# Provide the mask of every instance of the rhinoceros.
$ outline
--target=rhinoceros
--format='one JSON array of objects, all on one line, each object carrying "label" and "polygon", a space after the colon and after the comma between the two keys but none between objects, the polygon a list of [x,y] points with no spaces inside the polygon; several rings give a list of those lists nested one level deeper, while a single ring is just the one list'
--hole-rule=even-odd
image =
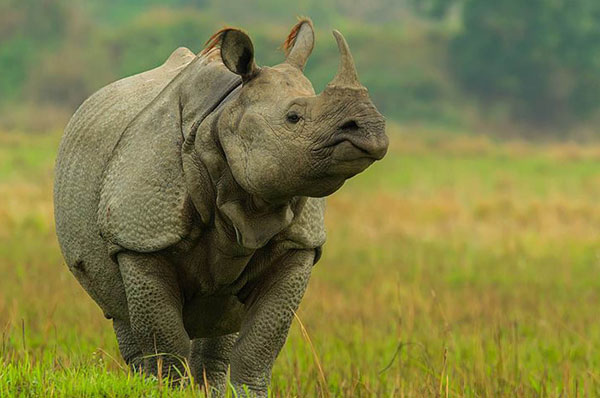
[{"label": "rhinoceros", "polygon": [[266,397],[273,364],[286,339],[288,330],[325,241],[324,198],[340,188],[344,182],[384,156],[388,145],[384,120],[360,83],[347,42],[337,30],[333,32],[341,55],[337,74],[318,96],[302,72],[315,43],[312,21],[303,18],[293,27],[283,46],[286,56],[284,62],[272,67],[256,65],[252,40],[239,28],[224,28],[216,33],[198,56],[184,48],[176,49],[160,67],[111,83],[83,102],[66,127],[56,162],[54,195],[56,230],[65,262],[74,276],[112,322],[122,357],[131,366],[150,374],[182,374],[185,366],[198,381],[207,380],[219,397],[224,393],[228,376],[237,393],[249,392],[251,396]]}]

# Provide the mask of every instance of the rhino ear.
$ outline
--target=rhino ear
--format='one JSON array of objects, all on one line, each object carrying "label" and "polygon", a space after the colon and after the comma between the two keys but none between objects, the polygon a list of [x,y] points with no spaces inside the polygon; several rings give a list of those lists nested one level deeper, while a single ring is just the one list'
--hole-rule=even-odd
[{"label": "rhino ear", "polygon": [[207,42],[207,46],[204,51],[216,46],[220,46],[221,57],[224,64],[229,70],[236,74],[241,76],[244,82],[248,81],[258,73],[260,69],[256,64],[254,60],[254,48],[251,39],[247,34],[236,28],[225,28],[218,32]]},{"label": "rhino ear", "polygon": [[302,18],[291,30],[286,40],[283,44],[283,48],[285,52],[286,56],[285,62],[303,70],[310,55],[313,49],[315,40],[313,24],[311,20],[307,18]]}]

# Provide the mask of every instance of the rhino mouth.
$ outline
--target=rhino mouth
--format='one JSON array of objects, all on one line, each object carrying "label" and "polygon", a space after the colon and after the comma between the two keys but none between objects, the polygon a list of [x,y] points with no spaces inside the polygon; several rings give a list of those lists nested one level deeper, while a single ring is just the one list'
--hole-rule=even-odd
[{"label": "rhino mouth", "polygon": [[369,160],[373,162],[377,159],[365,148],[358,143],[354,142],[351,140],[343,140],[331,147],[333,150],[331,158],[338,161],[346,161]]},{"label": "rhino mouth", "polygon": [[385,155],[387,151],[387,140],[385,136],[381,137],[374,136],[370,137],[351,134],[341,134],[337,136],[325,146],[332,151],[332,159],[340,161],[371,160],[371,162],[382,159]]}]

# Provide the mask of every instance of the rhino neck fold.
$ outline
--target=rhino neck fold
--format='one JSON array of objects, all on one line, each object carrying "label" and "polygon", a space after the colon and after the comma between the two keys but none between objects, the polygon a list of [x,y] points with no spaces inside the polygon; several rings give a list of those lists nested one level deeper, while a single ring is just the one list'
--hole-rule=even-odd
[{"label": "rhino neck fold", "polygon": [[218,108],[228,101],[231,97],[236,95],[237,90],[242,84],[240,77],[228,71],[222,63],[206,57],[197,57],[181,74],[177,83],[177,92],[181,117],[181,128],[184,139],[198,128],[203,121]]},{"label": "rhino neck fold", "polygon": [[225,103],[237,94],[237,89],[233,91],[203,120],[187,136],[182,149],[183,168],[189,193],[204,225],[215,227],[240,246],[247,249],[257,249],[263,247],[275,236],[291,224],[295,216],[299,214],[307,198],[293,198],[283,203],[271,204],[246,192],[235,180],[228,165],[217,134],[217,125]]}]

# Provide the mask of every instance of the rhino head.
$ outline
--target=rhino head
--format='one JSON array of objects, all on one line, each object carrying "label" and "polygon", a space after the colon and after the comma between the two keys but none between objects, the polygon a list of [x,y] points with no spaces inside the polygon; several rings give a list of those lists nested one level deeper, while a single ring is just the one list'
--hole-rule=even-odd
[{"label": "rhino head", "polygon": [[242,86],[238,95],[227,106],[227,110],[219,120],[219,139],[235,180],[244,190],[271,203],[278,203],[295,196],[321,197],[331,194],[342,186],[345,180],[361,172],[385,155],[388,145],[388,139],[385,133],[385,121],[372,102],[365,87],[360,84],[354,62],[347,43],[341,33],[333,31],[340,54],[339,68],[334,78],[320,94],[316,95],[311,83],[302,72],[314,45],[314,30],[310,21],[304,19],[295,26],[285,43],[286,58],[284,62],[273,67],[257,66],[254,60],[254,49],[251,39],[242,31],[235,29],[225,29],[219,32],[207,48],[219,45],[224,66],[242,78]]}]

